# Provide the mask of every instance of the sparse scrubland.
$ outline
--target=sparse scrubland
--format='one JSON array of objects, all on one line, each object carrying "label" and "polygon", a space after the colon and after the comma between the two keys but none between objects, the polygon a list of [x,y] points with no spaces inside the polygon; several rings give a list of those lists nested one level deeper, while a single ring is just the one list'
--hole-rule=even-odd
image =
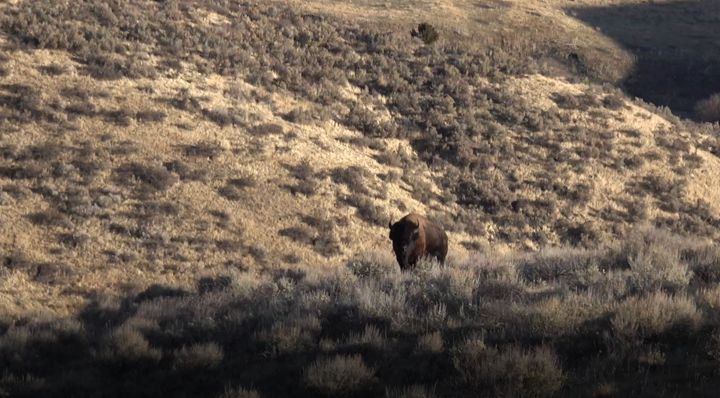
[{"label": "sparse scrubland", "polygon": [[40,318],[8,324],[0,340],[0,360],[5,370],[0,385],[9,396],[263,396],[423,396],[432,397],[495,396],[532,397],[566,396],[713,396],[717,390],[720,361],[720,289],[720,253],[714,244],[680,238],[650,227],[639,227],[621,244],[595,249],[557,249],[521,254],[479,253],[443,266],[431,262],[423,263],[413,272],[400,273],[391,255],[383,251],[360,254],[330,272],[304,266],[264,271],[238,271],[219,277],[201,279],[193,289],[172,289],[156,285],[124,297],[97,301],[73,318]]},{"label": "sparse scrubland", "polygon": [[[713,87],[713,54],[694,57],[683,70],[680,55],[670,60],[668,71],[647,70],[661,53],[638,47],[612,20],[619,9],[627,18],[678,13],[675,38],[705,49],[702,28],[720,18],[716,8],[679,2],[622,7],[593,1],[495,2],[478,7],[463,3],[390,1],[380,8],[365,2],[155,1],[86,0],[74,2],[11,1],[0,5],[0,362],[0,396],[212,396],[225,397],[376,396],[400,397],[524,396],[712,396],[720,386],[720,250],[713,240],[720,237],[720,145],[717,122],[720,87]],[[449,264],[425,263],[412,272],[399,273],[387,236],[387,222],[411,210],[426,214],[450,232]],[[652,88],[650,77],[685,70],[690,88]],[[682,94],[664,102],[666,91]],[[658,107],[626,93],[652,100]]]}]

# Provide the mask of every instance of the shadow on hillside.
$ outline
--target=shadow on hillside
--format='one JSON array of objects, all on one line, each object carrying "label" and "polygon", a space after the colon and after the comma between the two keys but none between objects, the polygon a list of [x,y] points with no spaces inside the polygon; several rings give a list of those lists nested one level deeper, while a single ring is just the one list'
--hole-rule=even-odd
[{"label": "shadow on hillside", "polygon": [[[295,328],[280,329],[286,320],[266,309],[268,298],[260,293],[241,298],[230,292],[230,278],[222,277],[199,279],[195,292],[156,284],[137,294],[131,294],[119,300],[103,299],[89,303],[76,318],[44,318],[0,325],[0,365],[6,371],[0,381],[0,396],[29,397],[101,396],[106,397],[150,397],[161,396],[184,397],[258,397],[257,390],[263,391],[264,396],[303,397],[318,392],[303,387],[303,371],[317,358],[329,357],[331,353],[320,353],[306,345],[307,331],[294,335]],[[357,316],[346,319],[345,307],[338,307],[338,312],[329,314],[334,327],[323,327],[323,335],[331,337],[360,331],[369,323]],[[350,347],[337,347],[336,353],[363,353],[365,358],[379,363],[379,352],[360,343]],[[350,396],[367,397],[382,395],[382,387],[370,378],[365,385],[360,384]],[[413,355],[414,361],[391,372],[379,366],[379,372],[402,380],[424,356]],[[273,273],[273,280],[301,280],[305,275],[284,269]]]},{"label": "shadow on hillside", "polygon": [[694,106],[698,101],[720,91],[720,28],[720,0],[703,1],[688,1],[654,4],[632,4],[603,7],[573,8],[567,10],[579,19],[596,28],[632,52],[637,57],[634,72],[624,80],[624,87],[628,93],[659,106],[667,106],[675,113],[690,118]]},{"label": "shadow on hillside", "polygon": [[[254,346],[249,335],[241,330],[234,332],[214,329],[212,320],[201,321],[193,314],[190,327],[183,316],[172,315],[168,318],[142,315],[144,302],[166,314],[182,309],[183,298],[191,299],[189,292],[154,284],[138,295],[126,297],[115,305],[108,306],[94,302],[87,306],[76,319],[50,319],[18,324],[4,331],[0,348],[0,362],[6,371],[5,376],[0,382],[0,392],[20,397],[47,396],[93,396],[116,397],[165,396],[181,397],[204,396],[255,396],[250,391],[259,384],[265,389],[283,396],[292,396],[290,387],[298,384],[299,365],[309,361],[303,354],[285,356],[288,366],[280,366],[272,356],[263,358],[260,347]],[[224,289],[224,280],[200,280],[201,296],[192,295],[196,299]],[[247,367],[248,354],[262,359]],[[285,374],[283,380],[276,380],[275,371]]]},{"label": "shadow on hillside", "polygon": [[[637,231],[623,247],[596,251],[556,249],[514,259],[515,267],[480,256],[471,262],[421,264],[417,270],[400,274],[390,270],[396,264],[371,256],[348,263],[346,269],[332,272],[298,268],[269,268],[261,273],[239,273],[198,279],[196,286],[188,290],[155,284],[140,292],[129,289],[122,298],[97,297],[75,317],[23,319],[0,325],[0,395],[16,397],[289,397],[325,396],[364,397],[588,396],[596,386],[610,385],[620,396],[715,397],[720,384],[717,372],[717,336],[720,319],[713,311],[704,311],[707,300],[717,301],[715,288],[720,278],[720,252],[715,245],[701,246],[658,229]],[[692,280],[677,274],[682,270],[693,270]],[[633,270],[627,259],[638,259],[642,264]],[[678,270],[668,276],[667,267]]]}]

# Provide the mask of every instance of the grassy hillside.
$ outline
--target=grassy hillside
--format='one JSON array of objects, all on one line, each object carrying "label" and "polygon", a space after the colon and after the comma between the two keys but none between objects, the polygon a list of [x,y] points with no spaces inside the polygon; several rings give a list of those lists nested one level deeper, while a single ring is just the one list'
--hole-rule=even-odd
[{"label": "grassy hillside", "polygon": [[[713,355],[702,344],[715,333],[712,298],[716,258],[712,240],[720,237],[717,124],[694,122],[630,96],[623,90],[675,108],[635,82],[653,53],[630,46],[615,24],[607,35],[602,27],[620,6],[635,18],[643,8],[628,1],[558,1],[424,2],[308,1],[298,2],[88,0],[76,2],[13,1],[0,5],[0,319],[2,360],[13,369],[0,383],[10,393],[120,391],[149,383],[148,390],[127,390],[131,396],[176,384],[178,395],[208,392],[253,396],[236,385],[270,395],[359,393],[423,396],[503,392],[492,388],[574,393],[591,384],[601,390],[670,395],[697,381],[697,393],[714,386]],[[423,212],[450,231],[450,265],[403,275],[394,270],[386,225],[409,211]],[[659,15],[680,14],[677,24],[696,28],[674,39],[704,49],[714,36],[700,29],[713,24],[713,10],[680,4],[652,10]],[[712,81],[704,92],[682,91],[678,113],[713,120]],[[679,345],[696,359],[672,388],[662,383],[683,360],[670,347],[681,325]],[[549,373],[506,379],[497,370],[479,367],[487,358],[523,373],[542,363]],[[405,384],[409,354],[440,366]],[[438,40],[429,44],[409,33],[423,20],[438,28]],[[642,305],[658,310],[641,320],[654,326],[618,324]],[[545,320],[535,312],[572,311],[579,306],[588,310],[561,320]],[[711,73],[712,53],[686,71]],[[205,383],[187,376],[199,367],[213,372]],[[60,375],[67,361],[77,364],[78,374]],[[37,356],[53,358],[47,367],[30,364]],[[582,355],[596,355],[598,364],[578,363]],[[638,225],[656,227],[640,239]],[[116,373],[131,381],[103,382]],[[284,383],[273,382],[274,371],[286,375]],[[433,353],[417,355],[416,342]],[[651,381],[636,385],[637,373]],[[71,349],[51,352],[66,341]],[[667,311],[688,315],[667,319]]]}]

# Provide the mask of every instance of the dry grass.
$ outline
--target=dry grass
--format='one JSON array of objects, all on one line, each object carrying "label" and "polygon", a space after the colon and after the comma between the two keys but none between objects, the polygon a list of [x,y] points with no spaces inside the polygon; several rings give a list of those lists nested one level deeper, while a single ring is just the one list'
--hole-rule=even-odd
[{"label": "dry grass", "polygon": [[[132,161],[114,165],[120,185],[135,185],[136,196],[145,198],[174,186],[174,173],[184,181],[179,191],[198,190],[184,186],[195,180],[212,186],[216,195],[242,206],[278,185],[274,169],[263,174],[267,182],[249,195],[237,185],[214,186],[213,180],[222,177],[233,157],[261,161],[284,151],[289,159],[312,158],[310,174],[297,169],[294,183],[279,183],[290,195],[267,194],[291,202],[319,204],[334,200],[342,207],[356,207],[358,217],[368,222],[365,235],[376,234],[393,211],[395,198],[409,189],[417,207],[440,202],[439,217],[454,214],[452,230],[510,244],[534,247],[554,241],[592,246],[609,236],[623,236],[617,225],[636,220],[638,212],[622,210],[636,196],[651,195],[647,219],[683,232],[715,236],[713,211],[695,212],[693,197],[682,188],[687,175],[702,165],[704,157],[683,152],[672,173],[651,174],[665,159],[645,160],[634,149],[658,120],[645,126],[627,115],[638,111],[614,89],[572,85],[536,76],[517,78],[512,74],[533,70],[526,57],[563,57],[548,46],[530,52],[526,46],[489,42],[485,48],[457,46],[442,38],[449,33],[437,26],[441,38],[430,47],[408,35],[390,35],[330,17],[317,24],[311,16],[301,17],[292,10],[244,3],[241,12],[252,14],[261,26],[226,30],[208,20],[183,25],[183,19],[194,20],[187,6],[133,5],[129,8],[91,2],[77,9],[63,5],[21,3],[6,10],[8,40],[19,47],[65,50],[79,63],[42,60],[41,66],[58,65],[77,71],[83,84],[67,84],[58,91],[70,104],[23,82],[4,86],[6,107],[17,122],[96,119],[120,127],[114,134],[125,135],[123,127],[155,129],[152,124],[183,126],[190,134],[177,133],[170,139],[142,139],[145,148],[162,148],[162,143],[181,141],[182,158],[164,148],[162,163],[170,172],[164,176],[149,153],[135,153]],[[369,137],[399,137],[417,157],[392,155],[383,139],[371,138],[368,148],[356,148],[351,158],[322,156],[328,143],[320,144],[286,114],[302,109],[313,111],[322,104],[331,118]],[[90,77],[122,77],[142,81],[132,86],[134,98],[122,104],[108,100],[115,95],[122,101],[129,93],[109,93]],[[1,169],[1,174],[20,181],[43,178],[43,157]],[[197,3],[198,8],[223,20],[241,11],[223,4]],[[191,83],[189,71],[216,72],[206,83]],[[642,135],[617,140],[613,129],[642,129]],[[405,171],[403,181],[390,178],[384,186],[377,183],[376,175],[393,176],[399,166]],[[684,146],[662,145],[663,154],[688,151],[691,139]],[[327,195],[329,183],[344,184],[348,194]],[[141,76],[165,76],[162,90]],[[98,49],[84,38],[88,29],[98,34]],[[281,142],[300,133],[304,145],[286,145]],[[192,125],[201,121],[218,125],[205,132]],[[268,52],[266,42],[274,42],[286,55]],[[143,27],[127,37],[124,23]],[[147,51],[163,61],[153,67],[146,57]],[[269,106],[249,106],[248,100],[261,98]],[[622,185],[632,186],[635,192],[616,194]],[[597,126],[597,117],[619,121]],[[384,168],[367,159],[368,154],[386,164]],[[100,162],[95,173],[102,178],[106,175]],[[101,152],[94,156],[107,163],[109,156]],[[298,34],[286,33],[289,20]],[[596,183],[580,182],[602,174]],[[329,46],[321,45],[314,37],[324,37]],[[265,32],[257,37],[245,33],[254,30]],[[23,8],[38,19],[25,18]],[[603,209],[594,207],[609,198]],[[526,37],[506,38],[522,42]],[[350,76],[347,70],[363,70]],[[38,35],[41,24],[46,34]],[[62,23],[82,20],[82,24]]]},{"label": "dry grass", "polygon": [[[667,294],[660,285],[641,292],[634,283],[644,271],[629,267],[628,262],[638,251],[653,252],[667,248],[669,238],[683,255],[675,260],[687,264],[712,263],[719,260],[710,248],[647,229],[636,232],[634,242],[592,251],[565,249],[532,255],[511,252],[451,261],[445,266],[424,262],[415,273],[384,272],[393,260],[382,253],[366,254],[340,269],[289,268],[263,272],[239,271],[197,281],[197,289],[185,290],[158,285],[117,300],[105,299],[89,304],[76,318],[30,317],[9,326],[0,338],[0,364],[13,373],[0,380],[2,388],[14,395],[100,392],[111,396],[121,385],[134,385],[133,395],[185,392],[231,396],[305,396],[309,394],[348,396],[476,396],[480,394],[522,396],[574,396],[610,388],[618,394],[642,393],[659,397],[714,392],[715,374],[703,361],[716,355],[718,289],[699,277]],[[19,270],[32,268],[32,261],[17,254],[3,263]],[[676,362],[689,368],[677,375]],[[20,383],[16,380],[44,380],[40,383]],[[552,267],[559,262],[573,266]]]},{"label": "dry grass", "polygon": [[[90,0],[76,3],[16,1],[0,5],[0,246],[0,366],[0,396],[122,395],[273,396],[337,395],[418,397],[496,395],[527,396],[601,394],[667,396],[715,391],[716,375],[703,361],[717,359],[719,251],[702,238],[720,238],[716,127],[681,121],[668,111],[632,100],[615,88],[595,84],[592,78],[614,83],[627,75],[631,58],[618,45],[570,15],[570,2],[491,2],[480,8],[465,2],[390,2],[382,9],[366,1],[289,4],[213,1],[167,2]],[[387,239],[387,222],[410,210],[428,213],[451,233],[449,266],[424,263],[412,274],[399,272]],[[673,233],[633,228],[639,221],[667,228]]]},{"label": "dry grass", "polygon": [[[30,317],[10,325],[0,338],[0,364],[13,372],[0,380],[0,387],[14,395],[99,392],[108,395],[131,382],[134,395],[188,393],[233,396],[305,396],[312,394],[335,396],[475,396],[479,395],[544,396],[579,396],[610,388],[617,394],[643,394],[665,396],[713,392],[716,374],[704,361],[717,355],[718,289],[696,278],[673,293],[663,292],[661,286],[633,284],[643,270],[629,268],[628,261],[638,250],[651,252],[666,248],[668,235],[648,229],[639,231],[633,245],[621,244],[590,252],[567,249],[532,255],[517,253],[478,255],[442,266],[431,262],[421,264],[415,273],[380,272],[394,262],[381,253],[367,254],[339,269],[288,268],[263,271],[235,271],[216,277],[199,279],[196,289],[186,290],[157,285],[116,300],[106,299],[92,303],[74,318]],[[708,247],[676,239],[674,245],[683,254],[678,261],[710,261]],[[3,262],[15,268],[31,267],[32,261],[17,255]],[[31,377],[43,380],[42,384],[17,382]],[[677,362],[688,368],[678,375]],[[575,266],[550,267],[558,262]],[[39,354],[46,358],[41,364],[35,360]]]}]

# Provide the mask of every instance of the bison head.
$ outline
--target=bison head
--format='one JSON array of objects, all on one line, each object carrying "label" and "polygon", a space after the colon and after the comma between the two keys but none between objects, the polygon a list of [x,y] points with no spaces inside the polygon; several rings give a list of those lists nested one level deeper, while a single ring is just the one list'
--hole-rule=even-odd
[{"label": "bison head", "polygon": [[414,251],[420,233],[419,222],[416,220],[403,219],[395,223],[390,222],[388,226],[390,230],[389,237],[393,244],[393,249],[401,269],[407,268],[410,262],[410,257]]}]

